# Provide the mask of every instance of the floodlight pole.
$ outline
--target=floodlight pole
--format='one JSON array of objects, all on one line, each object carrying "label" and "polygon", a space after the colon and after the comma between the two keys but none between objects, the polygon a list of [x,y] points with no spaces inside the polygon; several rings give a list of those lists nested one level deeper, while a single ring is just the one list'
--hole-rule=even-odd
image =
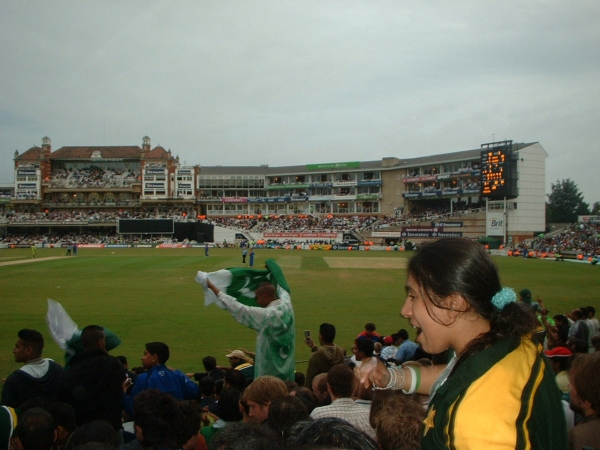
[{"label": "floodlight pole", "polygon": [[504,198],[504,228],[504,237],[503,235],[504,241],[504,245],[506,245],[507,241],[507,232],[508,222],[507,203],[507,199],[505,195]]}]

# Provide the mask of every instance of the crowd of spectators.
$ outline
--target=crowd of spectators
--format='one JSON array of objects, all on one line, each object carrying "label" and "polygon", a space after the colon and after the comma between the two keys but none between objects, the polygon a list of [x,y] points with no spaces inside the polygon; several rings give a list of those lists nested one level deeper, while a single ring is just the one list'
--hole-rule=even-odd
[{"label": "crowd of spectators", "polygon": [[[170,354],[169,346],[162,342],[147,342],[140,367],[129,367],[126,356],[113,357],[109,353],[121,343],[116,336],[96,325],[85,327],[81,334],[81,348],[65,362],[64,368],[56,362],[42,357],[44,342],[41,333],[31,329],[20,329],[14,351],[15,361],[23,364],[23,368],[8,375],[2,390],[0,411],[18,416],[18,420],[4,422],[1,436],[21,450],[122,449],[260,449],[337,448],[364,450],[420,450],[429,395],[399,391],[366,389],[360,381],[361,369],[380,357],[391,366],[422,367],[446,363],[448,354],[430,355],[410,339],[405,329],[387,336],[377,334],[375,324],[369,323],[353,341],[351,351],[334,344],[335,326],[325,323],[320,326],[318,346],[309,336],[305,339],[310,357],[306,375],[297,370],[293,378],[283,381],[275,376],[254,374],[254,354],[242,348],[225,355],[228,363],[219,365],[216,356],[205,356],[197,372],[185,373],[167,365]],[[530,290],[522,289],[521,300],[537,312],[540,325],[538,337],[551,364],[565,411],[565,429],[569,429],[571,442],[586,445],[600,441],[598,422],[600,386],[596,373],[600,365],[600,338],[598,321],[593,307],[576,308],[567,314],[550,317],[541,300],[533,303]],[[89,441],[103,446],[88,446]]]},{"label": "crowd of spectators", "polygon": [[552,252],[575,251],[587,255],[596,255],[599,249],[598,242],[598,234],[600,231],[600,224],[589,222],[580,222],[582,223],[571,224],[568,228],[550,236],[539,236],[533,240],[530,247],[535,251],[546,252]]},{"label": "crowd of spectators", "polygon": [[53,171],[50,183],[50,187],[88,187],[92,188],[97,187],[129,187],[133,183],[139,180],[139,173],[133,171],[129,169],[119,168],[104,168],[97,166],[90,166],[90,167],[77,170],[72,168],[66,169],[57,169]]},{"label": "crowd of spectators", "polygon": [[59,209],[47,212],[26,213],[10,212],[5,214],[4,218],[0,219],[0,224],[38,223],[42,224],[47,223],[58,222],[69,223],[73,222],[90,223],[113,223],[120,219],[166,219],[171,218],[176,221],[197,220],[194,210],[187,210],[171,209],[164,211],[157,211],[139,210],[135,211],[125,210],[115,210],[111,211],[97,210],[82,210],[78,209],[74,210]]}]

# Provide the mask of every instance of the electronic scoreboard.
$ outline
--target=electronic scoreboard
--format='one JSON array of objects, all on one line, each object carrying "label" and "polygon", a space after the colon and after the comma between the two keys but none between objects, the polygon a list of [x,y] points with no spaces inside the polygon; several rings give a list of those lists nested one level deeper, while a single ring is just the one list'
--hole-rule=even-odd
[{"label": "electronic scoreboard", "polygon": [[481,196],[495,199],[510,198],[516,197],[515,180],[513,178],[513,171],[514,164],[512,156],[512,141],[504,141],[482,145],[481,158]]}]

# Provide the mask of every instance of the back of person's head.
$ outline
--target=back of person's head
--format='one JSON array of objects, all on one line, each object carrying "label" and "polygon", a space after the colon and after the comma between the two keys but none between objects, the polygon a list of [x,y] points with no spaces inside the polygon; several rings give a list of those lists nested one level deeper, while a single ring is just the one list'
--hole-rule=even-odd
[{"label": "back of person's head", "polygon": [[332,367],[327,374],[327,383],[333,395],[337,398],[350,398],[354,390],[355,376],[353,370],[344,364],[337,364]]},{"label": "back of person's head", "polygon": [[300,422],[291,428],[289,438],[286,440],[287,448],[304,448],[308,449],[319,448],[326,448],[356,450],[379,450],[377,443],[370,437],[343,419],[330,417],[311,421]]},{"label": "back of person's head", "polygon": [[126,357],[122,355],[120,355],[115,357],[117,358],[115,359],[119,360],[124,367],[128,367],[128,362]]},{"label": "back of person's head", "polygon": [[47,411],[49,406],[53,403],[47,397],[34,397],[22,403],[19,407],[20,411],[23,412],[30,409],[35,408],[41,408]]},{"label": "back of person's head", "polygon": [[584,354],[588,353],[588,343],[585,341],[581,339],[573,338],[569,338],[569,339],[567,343],[570,350],[574,353],[580,354]]},{"label": "back of person's head", "polygon": [[308,410],[303,401],[294,396],[288,396],[275,399],[270,404],[267,423],[278,435],[287,438],[290,428],[299,421],[309,420],[310,418]]},{"label": "back of person's head", "polygon": [[105,339],[104,328],[98,325],[91,325],[84,327],[81,333],[81,340],[84,351],[95,349],[103,349],[105,344]]},{"label": "back of person's head", "polygon": [[296,386],[304,386],[306,378],[305,374],[302,372],[296,371],[295,373],[294,380],[296,384]]},{"label": "back of person's head", "polygon": [[575,388],[577,395],[581,400],[589,402],[591,408],[596,414],[600,414],[600,384],[598,375],[600,374],[600,352],[579,355],[573,360],[569,374],[570,384]]},{"label": "back of person's head", "polygon": [[224,378],[224,382],[231,388],[241,391],[245,388],[245,376],[241,371],[237,370],[228,370],[225,374]]},{"label": "back of person's head", "polygon": [[370,331],[372,332],[376,330],[376,327],[374,323],[367,323],[365,326],[365,330]]},{"label": "back of person's head", "polygon": [[319,333],[322,337],[324,343],[328,344],[332,344],[334,342],[336,335],[336,330],[335,326],[329,323],[324,323],[320,325]]},{"label": "back of person's head", "polygon": [[397,334],[400,338],[404,340],[408,340],[409,338],[409,336],[407,330],[403,329],[400,329]]},{"label": "back of person's head", "polygon": [[180,422],[182,413],[176,399],[170,395],[155,389],[147,389],[137,395],[134,402],[134,422],[136,429],[136,436],[145,448],[154,447],[175,447],[177,442],[177,424]]},{"label": "back of person's head", "polygon": [[120,448],[118,447],[114,447],[109,444],[105,443],[97,442],[90,442],[82,444],[77,447],[76,446],[76,450],[117,450]]},{"label": "back of person's head", "polygon": [[292,391],[294,388],[298,387],[298,383],[295,382],[297,381],[289,380],[285,380],[284,382],[288,391],[288,393]]},{"label": "back of person's head", "polygon": [[57,433],[57,443],[63,445],[68,437],[76,428],[76,413],[72,405],[64,402],[53,402],[45,408],[52,416],[55,422]]},{"label": "back of person's head", "polygon": [[55,423],[50,413],[41,408],[36,407],[23,412],[19,419],[15,432],[15,436],[19,440],[23,450],[50,450],[54,443],[56,436],[56,428]]},{"label": "back of person's head", "polygon": [[44,339],[42,335],[39,331],[32,329],[21,329],[18,333],[18,338],[27,346],[31,347],[35,355],[41,356],[44,345]]},{"label": "back of person's head", "polygon": [[294,396],[300,399],[304,403],[307,408],[309,415],[313,411],[316,406],[316,400],[314,395],[311,389],[301,386],[294,389],[290,392],[290,395]]},{"label": "back of person's head", "polygon": [[265,375],[257,378],[245,389],[242,395],[242,401],[245,402],[252,401],[260,405],[267,405],[276,398],[284,397],[288,395],[288,389],[284,382],[280,379],[273,376]]},{"label": "back of person's head", "polygon": [[203,366],[206,371],[209,372],[217,368],[217,361],[215,357],[211,356],[207,356],[202,359]]},{"label": "back of person's head", "polygon": [[374,352],[374,343],[372,340],[368,339],[360,339],[360,338],[355,340],[355,344],[358,351],[363,353],[365,357],[372,357]]},{"label": "back of person's head", "polygon": [[[454,310],[459,314],[474,312],[490,323],[490,331],[471,342],[461,360],[465,360],[467,355],[481,350],[501,338],[511,337],[518,339],[533,332],[537,326],[537,320],[531,308],[521,302],[516,302],[516,294],[510,289],[503,290],[496,265],[480,243],[464,238],[455,238],[449,237],[421,245],[408,263],[408,275],[413,278],[419,287],[423,290],[425,306],[430,317],[441,325],[448,326],[455,322],[447,323],[436,310]],[[457,295],[466,300],[466,304],[457,310],[451,303]],[[492,301],[496,294],[511,301],[503,303],[501,307],[497,307]]]},{"label": "back of person's head", "polygon": [[198,383],[202,396],[207,397],[209,397],[213,395],[215,391],[215,383],[213,379],[207,376],[205,376],[200,379]]},{"label": "back of person's head", "polygon": [[87,443],[94,442],[105,444],[111,448],[119,449],[120,443],[120,439],[118,434],[112,426],[107,422],[103,420],[95,420],[84,424],[77,428],[70,435],[64,448],[64,450],[73,450]]},{"label": "back of person's head", "polygon": [[272,450],[281,446],[276,435],[267,427],[254,423],[237,422],[229,424],[213,436],[209,446],[209,450]]},{"label": "back of person's head", "polygon": [[581,309],[575,309],[571,311],[571,316],[574,321],[575,321],[579,320],[583,318],[583,313]]},{"label": "back of person's head", "polygon": [[219,418],[227,422],[235,422],[243,419],[239,406],[241,395],[240,391],[236,389],[224,389],[221,394],[217,406],[217,414]]},{"label": "back of person's head", "polygon": [[177,437],[177,448],[188,448],[195,449],[198,439],[198,434],[201,424],[200,407],[197,401],[193,400],[180,401],[179,406],[181,410],[181,419],[178,424]]},{"label": "back of person's head", "polygon": [[586,307],[587,311],[587,316],[591,318],[595,316],[595,308],[592,306],[588,306]]},{"label": "back of person's head", "polygon": [[158,360],[159,364],[166,364],[170,356],[169,346],[162,342],[153,342],[145,344],[147,352],[152,355],[156,355]]},{"label": "back of person's head", "polygon": [[321,393],[325,393],[327,390],[327,373],[323,373],[316,375],[313,379],[313,392]]},{"label": "back of person's head", "polygon": [[276,290],[274,285],[268,282],[264,282],[259,285],[255,292],[256,295],[265,295],[272,299],[275,299],[277,295]]},{"label": "back of person's head", "polygon": [[409,396],[405,395],[397,395],[387,398],[381,410],[377,414],[375,419],[376,427],[377,440],[382,450],[420,450],[421,446],[420,442],[425,414],[422,405]]}]

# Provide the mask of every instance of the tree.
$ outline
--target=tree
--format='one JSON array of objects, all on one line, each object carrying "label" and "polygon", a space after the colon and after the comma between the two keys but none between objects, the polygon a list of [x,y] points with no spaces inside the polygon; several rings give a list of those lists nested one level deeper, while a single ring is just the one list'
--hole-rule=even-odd
[{"label": "tree", "polygon": [[547,221],[551,223],[573,223],[577,222],[577,216],[590,214],[589,208],[589,204],[585,203],[583,199],[583,195],[575,182],[569,179],[560,181],[558,179],[556,183],[551,184],[551,188],[552,192],[548,195],[548,202],[546,205]]},{"label": "tree", "polygon": [[593,205],[591,214],[593,215],[597,215],[600,214],[600,202],[595,202]]}]

